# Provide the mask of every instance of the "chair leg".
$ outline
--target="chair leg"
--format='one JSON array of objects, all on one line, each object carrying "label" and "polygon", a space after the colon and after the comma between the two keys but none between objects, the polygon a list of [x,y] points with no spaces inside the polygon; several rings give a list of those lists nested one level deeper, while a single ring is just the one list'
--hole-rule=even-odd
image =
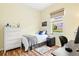
[{"label": "chair leg", "polygon": [[57,56],[52,53],[51,54],[54,56]]}]

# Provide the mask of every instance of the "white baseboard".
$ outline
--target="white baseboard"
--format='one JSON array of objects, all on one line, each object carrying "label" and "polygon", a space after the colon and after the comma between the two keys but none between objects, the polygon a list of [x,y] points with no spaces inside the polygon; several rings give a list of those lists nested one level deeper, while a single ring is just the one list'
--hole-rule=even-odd
[{"label": "white baseboard", "polygon": [[2,48],[0,48],[0,51],[4,49]]}]

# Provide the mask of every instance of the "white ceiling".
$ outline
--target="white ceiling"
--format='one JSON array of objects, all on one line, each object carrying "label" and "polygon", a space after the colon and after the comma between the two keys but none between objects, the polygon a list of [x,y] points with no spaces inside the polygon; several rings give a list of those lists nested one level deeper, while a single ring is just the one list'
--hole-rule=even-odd
[{"label": "white ceiling", "polygon": [[53,4],[51,3],[29,3],[25,4],[37,10],[42,10],[46,8],[51,5]]}]

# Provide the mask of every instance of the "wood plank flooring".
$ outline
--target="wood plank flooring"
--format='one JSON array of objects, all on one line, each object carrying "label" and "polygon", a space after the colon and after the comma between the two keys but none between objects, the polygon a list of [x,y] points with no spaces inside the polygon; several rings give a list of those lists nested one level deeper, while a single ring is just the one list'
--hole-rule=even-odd
[{"label": "wood plank flooring", "polygon": [[34,50],[33,50],[27,52],[23,50],[20,48],[18,48],[11,50],[8,51],[3,55],[3,51],[0,51],[0,56],[44,56],[48,56],[49,53],[53,50],[53,51],[58,48],[60,47],[58,46],[54,46],[50,48],[52,49],[48,51],[46,51],[48,52],[43,55],[40,54]]}]

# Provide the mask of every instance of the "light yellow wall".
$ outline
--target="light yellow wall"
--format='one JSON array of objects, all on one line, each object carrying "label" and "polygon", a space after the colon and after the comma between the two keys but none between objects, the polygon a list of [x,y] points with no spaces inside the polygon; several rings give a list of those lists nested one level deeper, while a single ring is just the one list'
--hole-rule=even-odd
[{"label": "light yellow wall", "polygon": [[9,23],[13,25],[14,24],[15,25],[16,24],[20,24],[22,29],[23,29],[24,33],[27,34],[31,34],[31,35],[37,32],[40,28],[40,22],[41,24],[40,19],[40,12],[33,9],[29,7],[24,4],[0,4],[0,48],[3,48],[3,30],[4,24]]},{"label": "light yellow wall", "polygon": [[64,8],[65,10],[65,14],[63,19],[64,21],[64,29],[63,27],[64,31],[64,35],[68,37],[67,38],[70,40],[73,39],[73,41],[75,37],[75,33],[74,33],[76,28],[78,27],[79,23],[79,4],[54,4],[47,8],[41,12],[41,17],[40,16],[40,12],[33,9],[23,4],[0,4],[0,48],[4,47],[3,46],[3,27],[5,23],[8,23],[15,24],[19,23],[23,29],[24,33],[29,34],[33,34],[39,30],[40,28],[41,20],[40,20],[42,17],[42,20],[45,19],[43,20],[47,19],[45,20],[49,19],[50,20],[49,14],[54,11],[59,9]]},{"label": "light yellow wall", "polygon": [[52,5],[46,9],[41,12],[42,20],[45,19],[49,19],[50,21],[50,14],[49,16],[50,13],[62,8],[66,9],[65,10],[65,14],[63,19],[64,23],[64,28],[63,26],[64,34],[69,40],[74,40],[75,38],[75,33],[74,33],[77,28],[79,25],[79,4],[54,4]]}]

